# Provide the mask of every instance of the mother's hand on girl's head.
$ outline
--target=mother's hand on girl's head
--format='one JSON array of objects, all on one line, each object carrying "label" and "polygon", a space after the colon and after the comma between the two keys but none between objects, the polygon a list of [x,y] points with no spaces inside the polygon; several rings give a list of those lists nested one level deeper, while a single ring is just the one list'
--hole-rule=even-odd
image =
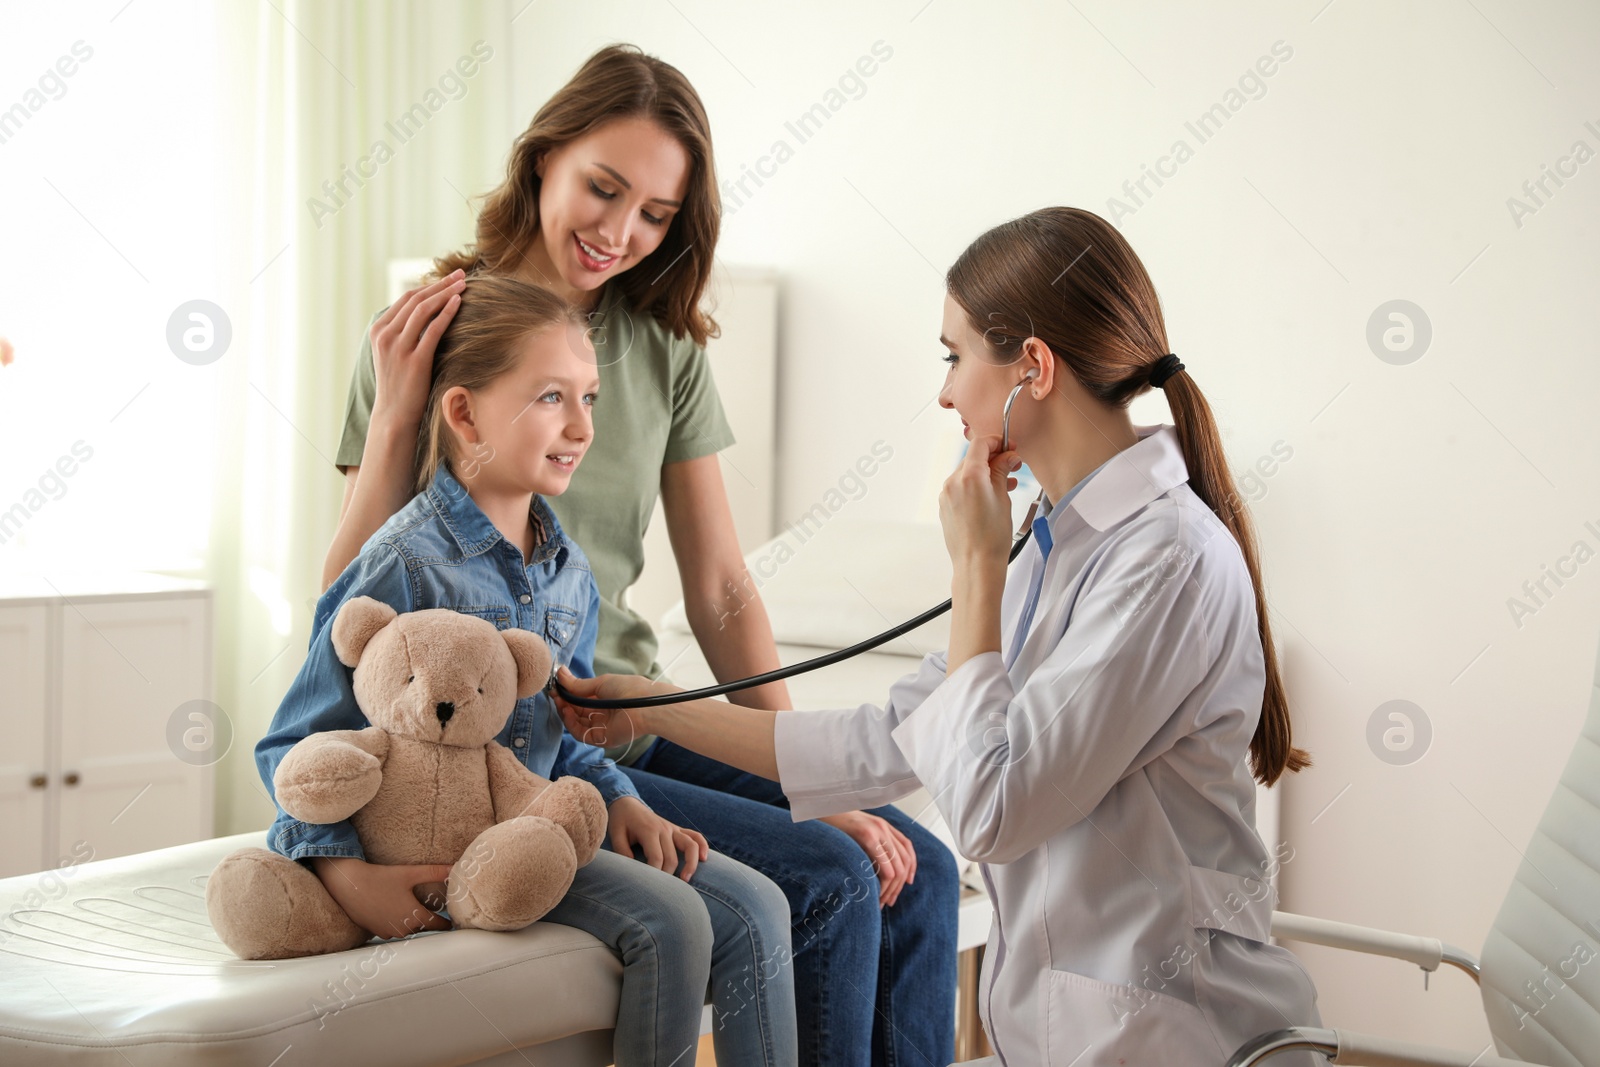
[{"label": "mother's hand on girl's head", "polygon": [[1002,439],[997,435],[981,435],[973,438],[963,460],[945,482],[939,498],[939,516],[949,554],[958,564],[968,560],[992,561],[997,552],[1000,563],[1005,563],[1011,542],[1011,516],[1009,492],[1018,482],[1008,474],[1020,467],[1021,461],[1016,451],[998,452]]},{"label": "mother's hand on girl's head", "polygon": [[464,272],[457,270],[433,283],[410,290],[380,315],[369,330],[376,388],[371,421],[391,420],[408,426],[420,423],[427,403],[435,351],[440,338],[458,310],[465,283]]}]

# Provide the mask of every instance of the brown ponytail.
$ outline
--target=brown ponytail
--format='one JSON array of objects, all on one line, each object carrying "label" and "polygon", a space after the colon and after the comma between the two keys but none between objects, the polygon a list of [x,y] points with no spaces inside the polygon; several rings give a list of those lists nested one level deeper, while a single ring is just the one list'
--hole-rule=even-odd
[{"label": "brown ponytail", "polygon": [[[1124,408],[1147,389],[1151,366],[1169,351],[1159,299],[1145,269],[1120,232],[1099,216],[1081,209],[1054,206],[1001,224],[977,238],[947,273],[947,289],[1001,364],[1017,360],[1028,337],[1040,338],[1093,396],[1112,408]],[[1265,663],[1265,689],[1260,718],[1249,748],[1255,780],[1270,786],[1287,770],[1298,771],[1312,763],[1306,751],[1293,747],[1287,701],[1271,635],[1253,524],[1229,469],[1211,409],[1191,377],[1181,369],[1164,384],[1192,490],[1211,508],[1237,541],[1252,581]]]}]

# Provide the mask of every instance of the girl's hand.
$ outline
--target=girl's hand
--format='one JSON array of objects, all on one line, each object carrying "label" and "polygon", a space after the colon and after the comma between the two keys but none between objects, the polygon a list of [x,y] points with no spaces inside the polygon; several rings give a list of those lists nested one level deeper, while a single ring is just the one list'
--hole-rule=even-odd
[{"label": "girl's hand", "polygon": [[670,874],[678,867],[678,853],[683,853],[683,863],[678,875],[687,883],[700,862],[709,858],[709,847],[704,836],[697,832],[683,829],[656,814],[639,798],[623,796],[610,805],[610,838],[613,852],[623,856],[632,856],[635,844],[644,850],[644,862]]},{"label": "girl's hand", "polygon": [[[554,702],[565,726],[575,739],[588,744],[605,747],[629,744],[636,738],[651,732],[646,723],[646,709],[609,710],[584,708],[567,703],[558,693],[554,693]],[[557,672],[557,681],[576,696],[600,699],[624,699],[675,691],[672,687],[635,675],[605,675],[591,679],[577,678],[563,665]]]},{"label": "girl's hand", "polygon": [[818,819],[848,834],[866,853],[880,882],[880,907],[893,906],[904,886],[914,881],[917,864],[914,844],[892,824],[883,818],[861,811],[855,811]]},{"label": "girl's hand", "polygon": [[464,272],[458,270],[431,284],[409,291],[382,313],[369,329],[376,388],[371,423],[386,421],[410,428],[420,424],[426,406],[436,345],[457,311],[465,283]]},{"label": "girl's hand", "polygon": [[1003,571],[1012,540],[1010,499],[1007,493],[1018,484],[1008,473],[1020,468],[1021,462],[1016,450],[995,454],[1001,443],[999,435],[984,435],[973,438],[962,462],[945,482],[939,498],[939,515],[949,553],[958,567],[971,563],[987,565],[998,562]]},{"label": "girl's hand", "polygon": [[375,864],[352,857],[318,857],[313,860],[314,871],[332,897],[359,927],[382,938],[398,938],[422,930],[447,930],[453,928],[449,921],[422,904],[414,889],[419,886],[446,883],[452,865],[397,865]]}]

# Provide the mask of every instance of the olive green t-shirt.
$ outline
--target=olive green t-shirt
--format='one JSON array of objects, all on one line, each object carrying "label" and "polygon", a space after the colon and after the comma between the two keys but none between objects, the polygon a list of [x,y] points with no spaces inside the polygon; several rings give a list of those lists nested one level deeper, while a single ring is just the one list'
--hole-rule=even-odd
[{"label": "olive green t-shirt", "polygon": [[[637,581],[644,564],[643,540],[656,505],[663,465],[713,454],[734,443],[704,349],[688,338],[677,339],[649,314],[626,307],[619,288],[607,284],[589,321],[601,385],[593,411],[594,439],[564,494],[546,498],[565,531],[587,554],[601,595],[599,629],[594,658],[595,673],[629,673],[658,678],[663,670],[655,660],[658,642],[649,623],[623,603],[624,592]],[[335,460],[341,468],[360,464],[376,389],[370,341],[364,336],[352,378],[345,423]],[[643,737],[606,753],[624,765],[632,763],[654,738]]]}]

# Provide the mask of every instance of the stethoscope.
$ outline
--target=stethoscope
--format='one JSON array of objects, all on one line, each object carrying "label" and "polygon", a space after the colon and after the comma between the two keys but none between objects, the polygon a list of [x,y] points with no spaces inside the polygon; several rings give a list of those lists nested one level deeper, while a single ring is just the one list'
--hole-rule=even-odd
[{"label": "stethoscope", "polygon": [[[571,693],[552,677],[547,687],[573,706],[598,709],[622,709],[654,707],[718,696],[783,680],[828,666],[872,650],[938,617],[951,609],[952,601],[948,599],[941,604],[862,642],[786,667],[721,684],[673,693],[625,699],[605,699],[582,697]],[[1016,559],[1031,537],[1033,518],[1044,498],[1043,490],[1032,504],[1020,530],[1014,536],[1007,565]],[[1021,391],[1039,372],[1031,368],[1009,394],[1003,409],[1001,453],[1009,450],[1009,420],[1012,407]]]}]

